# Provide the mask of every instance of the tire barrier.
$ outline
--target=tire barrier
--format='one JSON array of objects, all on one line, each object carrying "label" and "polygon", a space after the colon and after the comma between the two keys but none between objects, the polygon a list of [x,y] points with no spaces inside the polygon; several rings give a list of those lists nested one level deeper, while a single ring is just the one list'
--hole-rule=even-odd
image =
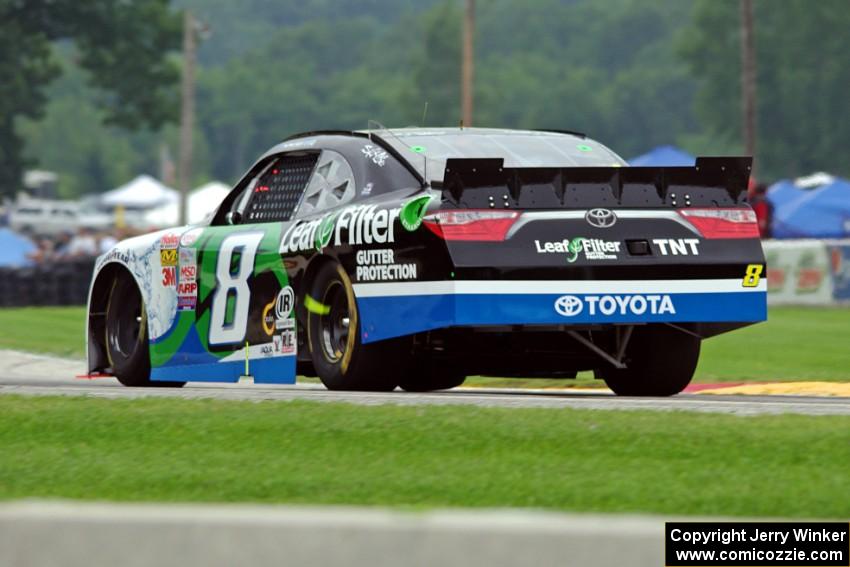
[{"label": "tire barrier", "polygon": [[95,257],[52,262],[46,264],[20,268],[0,268],[0,307],[49,306],[74,305],[85,305],[95,262]]}]

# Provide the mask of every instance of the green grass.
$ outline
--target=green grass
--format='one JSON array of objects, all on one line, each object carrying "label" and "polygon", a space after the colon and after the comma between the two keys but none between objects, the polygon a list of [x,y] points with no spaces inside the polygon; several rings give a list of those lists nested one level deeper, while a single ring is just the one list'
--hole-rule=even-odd
[{"label": "green grass", "polygon": [[0,308],[0,348],[51,354],[62,356],[79,358],[85,356],[85,325],[86,309],[82,307],[28,307],[24,308]]},{"label": "green grass", "polygon": [[696,376],[703,381],[721,381],[750,380],[759,381],[782,380],[811,380],[850,381],[850,308],[828,308],[776,307],[769,310],[769,321],[705,340]]},{"label": "green grass", "polygon": [[[777,307],[770,310],[769,321],[706,340],[695,380],[707,382],[734,381],[808,380],[848,381],[850,375],[850,308],[809,308]],[[0,309],[0,347],[80,357],[84,354],[83,335],[85,312],[82,307],[64,308],[24,308]],[[577,381],[473,378],[467,381],[471,385],[522,386],[542,387],[575,384],[580,386],[597,385],[586,372]]]},{"label": "green grass", "polygon": [[709,414],[425,406],[420,407],[364,406],[310,402],[246,402],[168,399],[118,400],[0,396],[0,499],[47,498],[130,501],[215,501],[427,507],[525,507],[581,511],[838,518],[850,516],[850,459],[850,417],[778,416],[745,417]]}]

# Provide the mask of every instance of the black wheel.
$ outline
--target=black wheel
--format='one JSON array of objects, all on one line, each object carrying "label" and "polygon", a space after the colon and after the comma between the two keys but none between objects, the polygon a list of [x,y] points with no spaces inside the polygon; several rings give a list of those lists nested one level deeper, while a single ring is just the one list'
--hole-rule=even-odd
[{"label": "black wheel", "polygon": [[452,364],[428,359],[416,361],[399,381],[399,386],[403,389],[410,392],[422,392],[451,389],[464,383],[466,376],[464,371]]},{"label": "black wheel", "polygon": [[307,307],[307,333],[313,365],[320,379],[329,390],[343,390],[390,391],[397,386],[396,378],[400,367],[394,362],[406,354],[401,341],[383,341],[365,345],[361,343],[358,311],[350,279],[340,265],[326,262],[317,272],[305,300]]},{"label": "black wheel", "polygon": [[186,382],[169,382],[151,381],[146,312],[142,298],[135,281],[127,274],[122,273],[114,281],[107,304],[105,332],[105,342],[107,355],[114,374],[122,385],[137,387],[182,387]]},{"label": "black wheel", "polygon": [[691,381],[698,362],[701,339],[666,325],[658,326],[653,325],[635,329],[626,351],[626,369],[617,369],[609,366],[596,371],[596,375],[604,380],[609,388],[618,395],[629,396],[672,396],[684,390]]}]

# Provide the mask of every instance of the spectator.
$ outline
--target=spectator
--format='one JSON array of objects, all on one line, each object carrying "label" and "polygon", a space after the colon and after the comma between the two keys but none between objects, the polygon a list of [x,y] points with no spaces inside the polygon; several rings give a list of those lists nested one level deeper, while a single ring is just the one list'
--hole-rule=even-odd
[{"label": "spectator", "polygon": [[766,197],[767,187],[765,184],[756,184],[753,188],[750,195],[750,203],[756,215],[759,231],[761,238],[771,238],[772,206]]},{"label": "spectator", "polygon": [[107,233],[101,233],[98,238],[98,254],[104,254],[110,251],[119,241],[116,237],[111,234]]},{"label": "spectator", "polygon": [[70,257],[93,256],[98,256],[98,247],[97,242],[92,231],[86,228],[82,227],[78,229],[77,234],[69,242],[66,255]]}]

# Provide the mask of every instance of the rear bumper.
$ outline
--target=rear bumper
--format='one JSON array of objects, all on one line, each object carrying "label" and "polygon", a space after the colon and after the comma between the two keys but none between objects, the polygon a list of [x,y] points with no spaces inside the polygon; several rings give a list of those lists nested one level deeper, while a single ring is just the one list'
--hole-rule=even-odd
[{"label": "rear bumper", "polygon": [[510,280],[410,282],[354,284],[361,321],[361,341],[366,343],[452,326],[520,325],[560,325],[727,322],[749,323],[767,320],[767,293],[765,280],[752,288],[743,287],[741,278],[686,280],[524,281]]}]

